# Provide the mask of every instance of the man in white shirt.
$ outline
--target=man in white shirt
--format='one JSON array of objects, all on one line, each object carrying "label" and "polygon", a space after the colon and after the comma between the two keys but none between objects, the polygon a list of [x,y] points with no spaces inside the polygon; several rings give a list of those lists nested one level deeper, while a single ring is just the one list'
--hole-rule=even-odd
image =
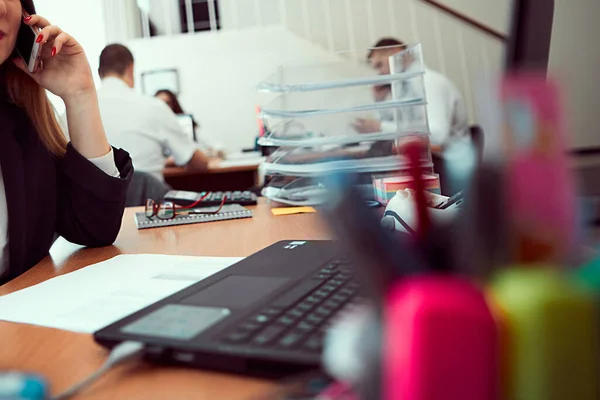
[{"label": "man in white shirt", "polygon": [[[431,136],[431,142],[433,146],[444,147],[451,139],[466,137],[468,133],[468,124],[466,110],[460,93],[449,79],[440,73],[425,67],[424,82],[426,96],[428,104],[427,109],[428,119]],[[376,69],[380,75],[390,74],[389,57],[403,50],[404,44],[399,40],[392,38],[384,38],[379,41],[368,55],[368,59],[372,67]],[[393,122],[393,113],[385,113],[380,115],[380,119],[358,119],[354,125],[359,133],[372,133],[382,131],[385,127],[386,122]],[[391,85],[379,85],[374,88],[375,101],[379,102],[391,99]]]},{"label": "man in white shirt", "polygon": [[164,102],[156,98],[143,95],[134,91],[134,61],[132,53],[124,46],[117,44],[106,46],[100,56],[99,74],[102,80],[102,87],[98,93],[101,117],[109,142],[114,146],[125,149],[130,153],[134,167],[138,171],[150,173],[162,181],[164,179],[162,174],[167,158],[164,153],[168,151],[177,166],[183,166],[191,170],[207,170],[208,158],[198,149],[196,144],[184,133],[175,115]]}]

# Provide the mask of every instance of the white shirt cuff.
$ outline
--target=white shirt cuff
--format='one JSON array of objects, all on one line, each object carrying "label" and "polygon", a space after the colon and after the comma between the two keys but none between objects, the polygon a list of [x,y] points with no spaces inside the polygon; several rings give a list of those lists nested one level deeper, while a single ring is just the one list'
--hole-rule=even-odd
[{"label": "white shirt cuff", "polygon": [[120,173],[115,163],[114,159],[114,155],[112,146],[110,150],[106,155],[99,157],[95,158],[91,158],[88,160],[108,175],[116,178],[120,177]]}]

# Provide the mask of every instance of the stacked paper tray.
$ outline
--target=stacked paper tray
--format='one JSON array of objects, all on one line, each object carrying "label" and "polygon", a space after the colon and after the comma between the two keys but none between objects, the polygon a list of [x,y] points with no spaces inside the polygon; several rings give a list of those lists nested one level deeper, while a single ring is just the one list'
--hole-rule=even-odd
[{"label": "stacked paper tray", "polygon": [[[339,62],[322,65],[283,67],[258,86],[259,93],[271,93],[271,98],[259,107],[257,116],[263,131],[259,141],[260,145],[280,148],[263,163],[262,170],[267,176],[286,176],[300,179],[323,176],[330,173],[343,172],[366,174],[384,173],[402,170],[408,167],[407,161],[402,155],[402,146],[409,142],[419,141],[425,150],[422,155],[421,164],[423,168],[431,168],[431,156],[429,148],[429,132],[423,76],[424,69],[420,44],[396,49],[396,53],[389,58],[390,73],[382,75],[363,61],[355,61],[365,56],[340,55]],[[290,201],[289,192],[278,188],[268,189],[263,192],[268,197],[275,198],[285,194]],[[308,190],[314,197],[316,205],[320,203],[319,190]],[[385,98],[380,96],[382,92],[386,94]]]},{"label": "stacked paper tray", "polygon": [[[379,173],[402,170],[408,168],[408,160],[400,154],[396,153],[395,145],[402,146],[402,141],[385,141],[369,142],[351,146],[338,146],[286,147],[280,148],[268,157],[262,168],[263,172],[269,175],[309,176],[321,176],[331,173],[342,173],[346,172],[363,173]],[[423,168],[428,168],[432,167],[430,151],[422,151],[420,163]],[[421,142],[428,146],[427,138],[416,137]]]},{"label": "stacked paper tray", "polygon": [[[330,144],[351,143],[373,140],[387,140],[408,134],[421,133],[428,133],[426,102],[424,95],[416,90],[408,92],[401,98],[388,98],[376,102],[373,95],[374,85],[365,86],[333,89],[323,92],[284,93],[261,107],[258,117],[267,129],[265,136],[258,141],[263,145],[286,146],[310,143]],[[381,127],[365,129],[356,123],[363,119],[386,121]],[[422,75],[408,79],[414,87],[423,88]]]},{"label": "stacked paper tray", "polygon": [[[269,199],[280,203],[298,206],[318,206],[327,203],[330,196],[331,192],[328,186],[328,178],[315,177],[275,176],[269,185],[264,188],[262,194]],[[358,186],[362,191],[365,198],[374,200],[372,185],[370,181],[370,174],[358,174]]]}]

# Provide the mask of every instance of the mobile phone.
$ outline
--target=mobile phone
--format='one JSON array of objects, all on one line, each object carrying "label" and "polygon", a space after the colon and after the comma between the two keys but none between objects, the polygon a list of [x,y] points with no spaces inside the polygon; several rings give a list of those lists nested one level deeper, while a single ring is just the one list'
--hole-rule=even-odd
[{"label": "mobile phone", "polygon": [[40,59],[42,44],[40,43],[36,43],[38,32],[37,28],[32,27],[21,21],[21,25],[18,34],[16,46],[16,51],[26,64],[29,72],[34,73],[38,70],[40,63]]}]

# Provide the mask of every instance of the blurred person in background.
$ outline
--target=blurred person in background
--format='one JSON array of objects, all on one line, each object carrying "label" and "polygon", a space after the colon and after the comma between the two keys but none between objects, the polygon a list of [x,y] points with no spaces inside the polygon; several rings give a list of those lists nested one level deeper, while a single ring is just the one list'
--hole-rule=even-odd
[{"label": "blurred person in background", "polygon": [[135,169],[150,174],[163,181],[163,170],[167,162],[166,154],[170,154],[175,164],[190,170],[205,171],[208,167],[208,158],[198,148],[191,138],[186,135],[172,111],[164,102],[156,98],[143,95],[134,91],[134,57],[128,48],[119,44],[113,44],[104,48],[100,56],[99,70],[98,71],[103,84],[98,94],[102,120],[110,143],[128,150],[131,155]]},{"label": "blurred person in background", "polygon": [[[109,146],[101,120],[93,75],[83,49],[75,39],[36,13],[32,0],[0,0],[0,136],[2,140],[0,153],[0,285],[26,272],[44,258],[58,235],[73,243],[97,247],[113,244],[120,230],[127,191],[133,171],[130,157],[126,152]],[[33,75],[15,50],[19,30],[22,22],[39,30],[32,39],[40,44],[41,64]],[[46,90],[61,98],[65,103],[70,133],[70,143],[61,128],[46,94]]]},{"label": "blurred person in background", "polygon": [[194,137],[196,142],[201,146],[203,151],[210,157],[223,157],[223,152],[217,149],[199,136],[198,131],[199,125],[191,114],[185,112],[182,107],[175,93],[167,89],[161,89],[155,93],[155,97],[165,102],[176,115],[188,115],[192,118]]},{"label": "blurred person in background", "polygon": [[[183,110],[177,97],[172,91],[165,89],[161,89],[155,93],[155,97],[165,102],[173,112],[177,115],[190,115]],[[194,130],[196,130],[199,126],[193,117],[192,118],[193,122]]]},{"label": "blurred person in background", "polygon": [[[425,67],[424,84],[427,101],[427,112],[430,131],[430,140],[434,148],[443,148],[451,140],[459,138],[466,138],[468,134],[468,121],[465,106],[460,93],[452,82],[446,77],[440,73]],[[402,42],[394,38],[383,38],[377,42],[369,53],[367,58],[371,66],[381,75],[390,74],[389,57],[403,50],[407,46]],[[393,117],[393,112],[381,112],[378,119],[357,119],[354,124],[355,129],[360,133],[374,133],[382,131],[394,130]],[[373,95],[376,102],[382,102],[392,99],[392,88],[390,84],[378,85],[373,88]]]}]

